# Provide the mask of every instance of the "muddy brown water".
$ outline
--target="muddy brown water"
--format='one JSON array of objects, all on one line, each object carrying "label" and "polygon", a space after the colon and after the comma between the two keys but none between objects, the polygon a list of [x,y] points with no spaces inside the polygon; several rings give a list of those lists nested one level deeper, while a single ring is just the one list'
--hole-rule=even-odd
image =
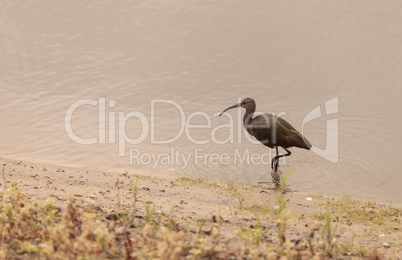
[{"label": "muddy brown water", "polygon": [[[258,111],[279,114],[305,135],[316,149],[311,151],[295,148],[280,168],[284,173],[291,172],[288,183],[291,189],[307,192],[351,195],[363,198],[402,203],[401,145],[402,109],[402,1],[390,1],[192,1],[38,1],[21,2],[5,0],[0,5],[0,156],[66,165],[92,167],[158,175],[184,176],[255,184],[270,180],[270,158],[272,151],[248,139],[241,125],[242,110],[234,109],[220,118],[216,114],[245,96],[256,99]],[[71,115],[71,129],[67,126]]]}]

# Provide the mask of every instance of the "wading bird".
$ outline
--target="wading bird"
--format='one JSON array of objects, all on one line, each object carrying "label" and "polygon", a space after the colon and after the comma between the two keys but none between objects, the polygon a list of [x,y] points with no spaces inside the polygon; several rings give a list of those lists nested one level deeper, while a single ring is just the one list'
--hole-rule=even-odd
[{"label": "wading bird", "polygon": [[[225,112],[233,108],[242,107],[246,109],[246,112],[243,118],[243,122],[244,126],[250,135],[254,136],[256,139],[269,148],[276,148],[276,155],[271,162],[271,167],[277,173],[279,158],[291,155],[291,152],[286,148],[295,147],[303,148],[308,150],[312,147],[308,140],[285,120],[272,114],[265,114],[259,115],[253,118],[253,115],[256,109],[256,102],[251,98],[244,98],[240,103],[227,108],[221,112],[220,116]],[[278,150],[278,146],[282,147],[288,154],[279,155]]]}]

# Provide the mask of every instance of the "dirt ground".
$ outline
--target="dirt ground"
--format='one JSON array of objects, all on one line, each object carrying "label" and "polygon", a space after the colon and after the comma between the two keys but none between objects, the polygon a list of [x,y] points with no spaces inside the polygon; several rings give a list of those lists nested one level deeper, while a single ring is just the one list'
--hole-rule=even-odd
[{"label": "dirt ground", "polygon": [[[39,200],[53,198],[56,205],[63,207],[67,199],[71,198],[78,200],[90,199],[104,212],[114,213],[120,205],[130,203],[130,192],[126,188],[135,185],[138,189],[138,199],[143,202],[148,202],[155,206],[157,212],[174,212],[173,214],[184,221],[192,222],[204,219],[206,229],[215,222],[217,217],[223,221],[221,231],[229,238],[235,235],[240,226],[250,226],[260,224],[263,228],[263,238],[267,241],[273,241],[278,235],[277,219],[274,211],[278,209],[278,198],[281,192],[264,185],[258,185],[254,186],[229,183],[213,183],[198,179],[177,178],[146,176],[137,175],[133,172],[110,172],[99,170],[66,167],[19,160],[0,158],[2,166],[1,189],[6,190],[10,185],[12,181],[16,181],[20,190],[26,194],[32,199]],[[323,225],[326,213],[331,212],[331,225],[337,229],[334,238],[346,244],[358,245],[367,250],[375,250],[386,259],[401,259],[402,251],[401,211],[399,205],[389,205],[377,200],[370,209],[363,208],[363,212],[374,211],[380,216],[367,219],[361,218],[361,214],[349,214],[350,207],[344,205],[349,198],[341,198],[331,197],[319,194],[306,194],[302,192],[286,191],[283,197],[290,212],[286,225],[285,235],[288,240],[297,241],[310,235],[315,228]],[[144,207],[139,207],[139,215],[145,211]],[[198,229],[195,225],[189,229]]]}]

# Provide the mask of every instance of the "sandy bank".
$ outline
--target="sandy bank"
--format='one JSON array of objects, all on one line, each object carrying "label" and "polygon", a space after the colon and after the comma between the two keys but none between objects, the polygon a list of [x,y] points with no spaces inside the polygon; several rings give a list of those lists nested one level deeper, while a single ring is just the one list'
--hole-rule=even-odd
[{"label": "sandy bank", "polygon": [[[80,168],[60,167],[56,165],[45,164],[1,158],[0,162],[3,166],[3,176],[0,181],[3,191],[7,190],[13,181],[17,182],[18,188],[32,200],[42,200],[53,197],[55,205],[63,208],[69,199],[80,201],[91,200],[105,216],[115,214],[132,203],[133,186],[137,188],[138,196],[137,216],[146,214],[146,205],[152,205],[156,213],[172,214],[188,225],[188,229],[196,233],[199,227],[196,223],[203,223],[201,229],[208,230],[219,221],[222,240],[231,240],[226,249],[235,246],[240,246],[239,231],[249,228],[262,227],[261,241],[268,244],[275,243],[280,237],[278,226],[278,211],[282,207],[286,208],[286,229],[284,235],[288,241],[300,241],[310,236],[313,229],[317,229],[317,242],[330,214],[331,224],[335,231],[332,238],[351,247],[342,254],[356,254],[355,247],[362,247],[367,253],[375,250],[386,258],[398,259],[402,252],[401,210],[398,206],[357,200],[347,197],[334,198],[316,194],[288,191],[282,197],[282,203],[279,199],[281,192],[262,186],[254,186],[231,183],[208,182],[204,180],[183,178],[162,178],[151,176],[142,176],[129,172],[109,172]],[[326,253],[319,253],[319,257],[324,257]],[[132,235],[137,232],[133,226]],[[312,255],[306,254],[306,259]]]}]

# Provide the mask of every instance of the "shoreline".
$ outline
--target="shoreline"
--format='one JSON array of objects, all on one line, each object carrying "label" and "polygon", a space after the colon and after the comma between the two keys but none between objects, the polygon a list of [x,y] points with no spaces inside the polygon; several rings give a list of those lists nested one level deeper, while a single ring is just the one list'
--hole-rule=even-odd
[{"label": "shoreline", "polygon": [[[168,173],[163,173],[153,174],[149,172],[136,172],[135,170],[124,168],[119,169],[98,167],[99,166],[84,166],[63,164],[24,158],[17,158],[8,155],[0,157],[0,165],[9,162],[7,163],[15,164],[19,162],[26,165],[30,165],[37,169],[42,168],[40,167],[53,169],[57,172],[58,169],[65,169],[63,170],[79,174],[90,173],[104,173],[108,175],[115,175],[116,178],[124,173],[128,173],[135,176],[142,177],[149,177],[151,176],[160,179],[173,180],[179,178],[193,178],[197,179],[200,177],[174,176]],[[338,198],[340,197],[347,196],[357,200],[368,201],[373,201],[373,202],[385,205],[390,205],[402,208],[402,202],[396,202],[390,199],[384,200],[377,198],[367,198],[367,196],[357,196],[353,194],[342,194],[333,192],[325,193],[306,191],[292,190],[292,192],[306,195],[311,194],[322,196]],[[257,187],[261,186],[260,183],[273,184],[271,177],[267,175],[270,181],[265,182],[259,182],[256,184],[252,184],[248,182],[243,182],[234,180],[229,182],[237,183],[240,185],[252,186]],[[224,183],[226,182],[214,179],[202,178],[205,182],[216,182]],[[0,180],[0,188],[3,184]]]},{"label": "shoreline", "polygon": [[[274,241],[278,234],[277,225],[278,217],[277,210],[281,207],[279,201],[282,192],[264,186],[219,182],[210,182],[200,179],[181,177],[139,175],[128,172],[111,172],[105,170],[69,167],[4,158],[0,158],[0,162],[3,166],[7,189],[2,176],[0,181],[3,192],[9,189],[12,181],[16,181],[19,189],[28,196],[28,199],[41,201],[50,198],[54,201],[54,205],[63,208],[69,200],[85,201],[90,200],[103,214],[112,214],[129,205],[133,186],[138,190],[138,201],[142,203],[137,212],[144,215],[147,211],[146,205],[153,205],[155,211],[166,214],[172,212],[179,219],[194,229],[194,222],[204,220],[206,226],[215,224],[212,220],[218,218],[223,220],[221,234],[228,239],[245,226],[263,225],[265,231],[263,237],[266,241]],[[324,227],[326,215],[331,214],[332,224],[336,226],[338,231],[334,238],[343,243],[350,243],[363,246],[367,252],[375,251],[387,258],[397,259],[402,254],[401,209],[400,205],[354,199],[348,196],[343,197],[327,195],[306,193],[295,191],[286,191],[282,198],[290,215],[286,216],[286,239],[294,242],[307,237],[314,226]]]}]

